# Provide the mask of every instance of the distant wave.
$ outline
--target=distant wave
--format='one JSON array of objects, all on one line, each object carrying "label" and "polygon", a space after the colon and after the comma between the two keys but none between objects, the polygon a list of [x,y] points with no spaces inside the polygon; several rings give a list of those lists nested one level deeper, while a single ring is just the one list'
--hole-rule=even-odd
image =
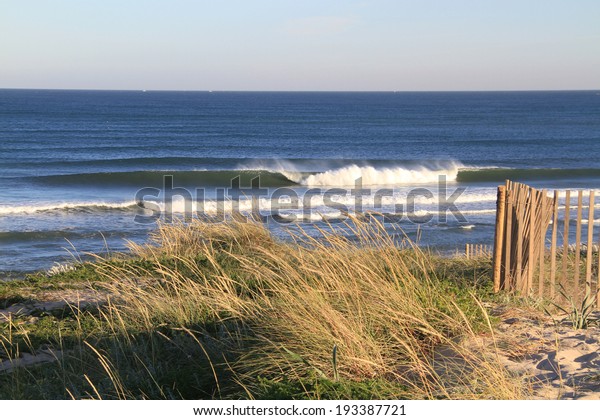
[{"label": "distant wave", "polygon": [[46,185],[59,186],[131,187],[139,188],[148,187],[161,187],[163,183],[163,176],[173,175],[175,186],[196,187],[210,186],[215,187],[226,187],[231,186],[231,180],[239,176],[241,186],[249,186],[252,179],[259,177],[262,186],[274,187],[295,185],[296,184],[281,173],[259,170],[224,170],[212,171],[197,170],[193,171],[144,171],[87,173],[60,175],[52,175],[29,178],[32,182]]},{"label": "distant wave", "polygon": [[129,211],[137,208],[138,204],[134,201],[117,203],[93,202],[71,202],[61,203],[39,204],[26,205],[8,206],[4,205],[0,207],[0,215],[23,214],[27,214],[59,212],[87,213],[109,211]]},{"label": "distant wave", "polygon": [[456,180],[461,183],[480,182],[502,182],[508,179],[515,181],[538,180],[560,180],[584,178],[600,178],[600,169],[592,168],[585,169],[585,168],[566,169],[554,168],[488,168],[476,169],[466,168],[459,171]]},{"label": "distant wave", "polygon": [[[0,232],[0,241],[7,242],[13,242],[37,240],[72,239],[91,238],[102,236],[97,232],[90,232],[70,230],[47,230],[45,231],[6,231]],[[111,232],[103,231],[101,235],[108,236],[112,233]],[[117,235],[120,232],[116,232]]]}]

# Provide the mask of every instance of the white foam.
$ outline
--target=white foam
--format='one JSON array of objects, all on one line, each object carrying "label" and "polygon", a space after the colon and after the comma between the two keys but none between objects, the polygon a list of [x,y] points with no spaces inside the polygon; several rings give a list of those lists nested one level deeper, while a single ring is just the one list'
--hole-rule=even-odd
[{"label": "white foam", "polygon": [[[182,214],[186,213],[211,216],[223,214],[232,215],[234,211],[246,215],[250,215],[256,206],[262,215],[276,214],[282,217],[297,221],[321,221],[339,217],[347,213],[352,214],[356,212],[354,197],[344,196],[335,198],[338,208],[332,207],[325,204],[321,195],[311,196],[310,204],[303,205],[302,195],[293,207],[289,200],[273,201],[266,197],[254,202],[250,199],[242,199],[237,202],[230,200],[221,201],[213,200],[205,200],[204,203],[179,199],[174,200],[171,206],[173,214]],[[406,196],[400,197],[386,197],[387,201],[374,206],[372,196],[370,200],[364,200],[361,211],[392,214],[402,214],[413,217],[424,217],[449,214],[445,209],[441,209],[436,205],[431,204],[410,208],[406,204]],[[458,209],[464,216],[473,215],[493,215],[496,211],[494,205],[487,208],[465,208],[459,205]],[[145,206],[149,209],[165,211],[165,203],[152,202],[147,202]],[[468,224],[464,229],[469,229]]]},{"label": "white foam", "polygon": [[[281,197],[277,200],[272,200],[268,197],[262,197],[256,201],[250,199],[230,200],[206,200],[204,202],[186,201],[176,196],[170,208],[173,214],[191,213],[212,216],[221,214],[230,215],[237,211],[243,214],[250,214],[257,208],[264,215],[276,213],[282,216],[297,214],[296,220],[309,220],[317,221],[329,218],[341,217],[342,213],[360,211],[395,214],[400,213],[413,215],[417,217],[445,213],[447,212],[438,206],[438,195],[436,191],[431,191],[432,196],[418,195],[408,200],[408,189],[403,190],[394,190],[394,195],[378,196],[373,194],[361,197],[361,207],[357,207],[358,202],[356,197],[349,194],[330,196],[331,201],[325,201],[326,196],[322,194],[306,196],[299,191],[297,199],[292,202],[288,196]],[[165,202],[157,201],[144,201],[145,209],[138,209],[135,201],[119,202],[76,202],[48,203],[35,205],[9,206],[0,207],[0,216],[15,215],[25,215],[56,211],[70,212],[104,210],[130,210],[150,215],[165,211]],[[493,202],[495,192],[480,191],[473,194],[459,196],[455,203],[462,215],[490,215],[495,213],[495,206]],[[454,191],[450,188],[445,196],[449,195]]]},{"label": "white foam", "polygon": [[[583,223],[581,224],[587,224],[589,223],[589,219],[585,218],[582,218],[581,222]],[[594,219],[593,221],[593,225],[600,225],[600,219]]]},{"label": "white foam", "polygon": [[465,215],[465,214],[470,215],[474,215],[481,214],[479,215],[488,214],[493,214],[497,213],[495,208],[493,209],[487,209],[471,210],[467,210],[469,209],[463,210],[459,209],[462,214]]},{"label": "white foam", "polygon": [[[265,164],[237,166],[237,170],[260,170],[280,173],[293,182],[310,187],[325,186],[333,187],[354,186],[357,179],[362,178],[362,186],[404,185],[434,183],[438,181],[440,176],[445,176],[447,181],[455,181],[460,168],[465,167],[459,162],[454,161],[444,162],[430,162],[426,165],[420,165],[408,164],[408,166],[382,167],[377,167],[370,165],[351,164],[340,168],[333,168],[326,162],[318,162],[321,171],[307,175],[306,171],[313,172],[316,165],[311,165],[301,168],[289,161],[281,160]],[[478,166],[468,169],[480,169]]]},{"label": "white foam", "polygon": [[387,168],[376,168],[372,166],[364,166],[352,165],[302,177],[287,172],[283,174],[293,181],[308,186],[354,186],[357,180],[361,178],[362,186],[421,184],[438,182],[440,176],[445,176],[447,181],[452,181],[456,180],[459,168],[458,164],[453,163],[444,168],[434,169],[423,167],[407,168],[403,167]]}]

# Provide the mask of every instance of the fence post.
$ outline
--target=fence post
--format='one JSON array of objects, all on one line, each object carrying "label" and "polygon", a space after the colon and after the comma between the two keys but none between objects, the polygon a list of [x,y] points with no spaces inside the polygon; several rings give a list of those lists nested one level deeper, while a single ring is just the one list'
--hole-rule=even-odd
[{"label": "fence post", "polygon": [[557,242],[558,220],[558,202],[559,194],[558,190],[554,190],[553,212],[553,216],[552,221],[553,225],[552,230],[551,249],[550,252],[551,256],[550,275],[550,292],[551,298],[554,298],[555,293],[556,267],[556,254]]},{"label": "fence post", "polygon": [[575,257],[574,268],[573,291],[573,296],[578,303],[579,292],[580,266],[581,254],[580,256],[581,250],[582,210],[583,204],[583,191],[579,189],[578,194],[577,216],[576,229]]},{"label": "fence post", "polygon": [[504,257],[503,276],[501,280],[501,287],[504,289],[510,289],[512,284],[514,283],[514,279],[511,267],[513,263],[512,258],[513,249],[512,244],[512,232],[513,228],[512,223],[512,216],[514,208],[514,203],[512,190],[508,189],[506,191],[506,208],[509,208],[506,212],[506,217],[505,236],[503,249]]},{"label": "fence post", "polygon": [[498,187],[497,196],[496,223],[493,264],[493,272],[494,292],[498,292],[500,289],[500,284],[502,252],[504,235],[506,198],[506,187],[502,185]]},{"label": "fence post", "polygon": [[523,196],[523,189],[519,184],[517,187],[517,195],[515,199],[516,211],[516,244],[516,288],[519,292],[523,292],[522,271],[523,241],[524,221]]},{"label": "fence post", "polygon": [[528,253],[527,257],[528,263],[527,265],[526,290],[527,295],[530,296],[533,288],[533,277],[535,265],[535,255],[534,253],[536,244],[535,229],[536,224],[540,221],[536,219],[538,204],[538,193],[535,189],[530,189],[530,193],[528,205],[529,205],[529,216],[528,249]]},{"label": "fence post", "polygon": [[594,216],[594,190],[590,190],[589,195],[588,225],[587,245],[586,262],[586,297],[591,293],[592,264],[593,238]]},{"label": "fence post", "polygon": [[539,260],[539,279],[538,290],[539,296],[543,296],[545,287],[545,253],[546,247],[545,243],[546,237],[547,226],[546,222],[547,218],[547,204],[548,200],[547,196],[547,192],[544,188],[540,194],[540,198],[541,216],[538,223],[540,231],[539,232],[540,235],[538,244]]},{"label": "fence post", "polygon": [[566,190],[565,195],[565,204],[564,223],[563,246],[562,264],[562,268],[561,283],[564,290],[567,286],[567,273],[569,244],[570,212],[570,190]]},{"label": "fence post", "polygon": [[598,239],[598,259],[597,257],[598,263],[597,277],[596,284],[596,308],[600,309],[600,234],[599,232]]}]

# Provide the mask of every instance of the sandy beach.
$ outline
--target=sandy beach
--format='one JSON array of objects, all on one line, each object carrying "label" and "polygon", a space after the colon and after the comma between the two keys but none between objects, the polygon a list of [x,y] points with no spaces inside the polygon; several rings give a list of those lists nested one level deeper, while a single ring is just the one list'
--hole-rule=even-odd
[{"label": "sandy beach", "polygon": [[600,399],[600,328],[597,321],[600,316],[600,312],[596,312],[593,317],[596,321],[586,329],[574,330],[568,321],[561,321],[559,316],[554,320],[547,315],[522,309],[497,307],[493,311],[501,320],[495,333],[496,346],[503,365],[512,372],[530,383],[535,399]]}]

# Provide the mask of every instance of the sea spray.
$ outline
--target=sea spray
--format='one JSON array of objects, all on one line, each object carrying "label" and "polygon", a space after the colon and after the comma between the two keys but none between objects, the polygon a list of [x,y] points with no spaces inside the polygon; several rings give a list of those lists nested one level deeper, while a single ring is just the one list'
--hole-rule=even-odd
[{"label": "sea spray", "polygon": [[453,164],[450,168],[430,169],[425,167],[415,168],[396,167],[394,168],[377,168],[370,166],[362,166],[352,165],[338,169],[310,175],[301,180],[299,184],[310,186],[352,186],[359,178],[363,185],[369,186],[384,185],[398,185],[415,184],[434,183],[438,181],[440,177],[445,177],[446,181],[454,181],[458,173],[458,167]]}]

